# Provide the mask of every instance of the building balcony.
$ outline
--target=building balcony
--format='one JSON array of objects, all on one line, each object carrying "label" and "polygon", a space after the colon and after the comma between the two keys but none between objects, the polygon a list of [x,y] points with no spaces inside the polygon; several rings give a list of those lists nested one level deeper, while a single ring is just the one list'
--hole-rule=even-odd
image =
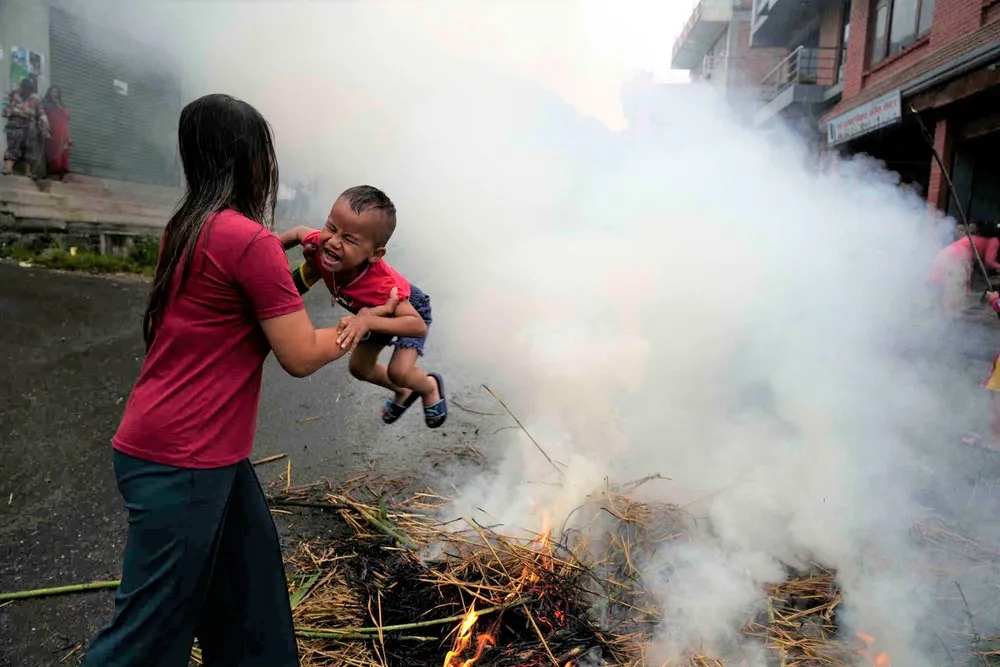
[{"label": "building balcony", "polygon": [[673,48],[671,65],[673,69],[691,70],[697,68],[713,46],[725,32],[734,15],[734,0],[700,0],[696,6],[675,43]]},{"label": "building balcony", "polygon": [[755,123],[763,123],[793,105],[808,105],[821,104],[829,100],[839,92],[843,78],[842,60],[839,48],[812,48],[798,47],[765,76],[760,85],[761,95],[761,105],[755,115]]},{"label": "building balcony", "polygon": [[716,55],[705,55],[698,67],[691,69],[692,79],[696,81],[705,82],[724,80],[726,69],[727,57]]},{"label": "building balcony", "polygon": [[796,27],[804,24],[821,13],[828,0],[754,0],[752,9],[750,42],[752,47],[786,47],[790,37]]}]

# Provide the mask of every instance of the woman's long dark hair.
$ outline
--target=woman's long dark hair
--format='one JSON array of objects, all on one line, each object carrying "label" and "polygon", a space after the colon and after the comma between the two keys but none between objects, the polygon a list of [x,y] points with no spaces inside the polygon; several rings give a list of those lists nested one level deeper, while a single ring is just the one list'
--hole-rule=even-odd
[{"label": "woman's long dark hair", "polygon": [[49,87],[43,100],[43,105],[46,110],[55,110],[63,107],[61,89],[54,85]]},{"label": "woman's long dark hair", "polygon": [[278,168],[270,125],[254,107],[229,95],[213,94],[196,99],[182,110],[179,123],[179,150],[186,181],[186,191],[177,209],[166,226],[143,324],[144,339],[148,350],[172,292],[172,282],[179,265],[184,264],[181,277],[182,285],[205,223],[213,214],[226,209],[233,209],[271,230],[277,195]]}]

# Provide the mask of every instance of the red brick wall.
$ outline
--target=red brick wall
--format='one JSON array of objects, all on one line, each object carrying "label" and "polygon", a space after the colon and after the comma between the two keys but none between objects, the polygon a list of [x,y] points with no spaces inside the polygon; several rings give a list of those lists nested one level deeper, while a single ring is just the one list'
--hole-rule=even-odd
[{"label": "red brick wall", "polygon": [[818,68],[819,84],[824,85],[834,85],[836,81],[842,34],[842,15],[843,7],[842,3],[833,3],[826,9],[821,17],[819,43],[821,50]]},{"label": "red brick wall", "polygon": [[864,88],[885,80],[945,47],[957,39],[975,31],[982,25],[984,0],[936,0],[932,28],[928,38],[919,42],[907,50],[877,65],[869,71],[867,65],[867,52],[870,24],[870,10],[874,0],[853,0],[851,20],[851,42],[849,46],[847,69],[843,97],[845,101],[856,95]]},{"label": "red brick wall", "polygon": [[[932,158],[927,200],[929,206],[941,210],[946,210],[949,196],[947,183],[937,162]],[[947,165],[952,164],[953,153],[952,130],[947,119],[942,119],[937,122],[934,132],[934,139],[935,149],[943,162]]]},{"label": "red brick wall", "polygon": [[751,25],[749,20],[739,22],[736,43],[737,54],[730,53],[730,63],[736,67],[748,85],[758,86],[762,80],[787,54],[786,49],[776,48],[750,48],[750,37]]},{"label": "red brick wall", "polygon": [[836,2],[826,9],[821,18],[819,43],[821,47],[828,48],[836,48],[840,46],[841,32],[841,19],[842,5]]},{"label": "red brick wall", "polygon": [[845,101],[858,94],[863,87],[866,62],[869,16],[869,12],[872,0],[853,0],[851,10],[851,33],[848,48],[847,62],[844,86],[842,97]]},{"label": "red brick wall", "polygon": [[983,23],[985,24],[1000,20],[1000,1],[996,0],[984,0],[983,9]]},{"label": "red brick wall", "polygon": [[982,24],[982,14],[983,0],[936,0],[931,35],[931,48],[936,49],[942,47],[962,36],[978,29]]}]

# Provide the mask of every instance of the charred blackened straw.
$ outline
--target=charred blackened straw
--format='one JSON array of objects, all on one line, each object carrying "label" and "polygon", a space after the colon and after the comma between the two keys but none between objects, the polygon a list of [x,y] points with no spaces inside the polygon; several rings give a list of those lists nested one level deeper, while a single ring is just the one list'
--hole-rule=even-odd
[{"label": "charred blackened straw", "polygon": [[934,144],[934,139],[916,109],[911,104],[909,108],[916,119],[923,135],[944,178],[950,195],[955,204],[959,219],[969,240],[971,249],[979,269],[986,283],[988,291],[993,291],[994,289],[983,260],[973,240],[970,226],[963,207],[956,193],[950,174]]}]

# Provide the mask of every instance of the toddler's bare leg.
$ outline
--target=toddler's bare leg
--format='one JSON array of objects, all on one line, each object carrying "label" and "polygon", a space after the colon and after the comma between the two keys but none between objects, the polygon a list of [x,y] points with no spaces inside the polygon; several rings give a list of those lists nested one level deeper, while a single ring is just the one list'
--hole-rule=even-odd
[{"label": "toddler's bare leg", "polygon": [[377,385],[393,391],[398,398],[401,392],[404,396],[409,392],[390,381],[387,368],[378,363],[378,357],[384,346],[380,344],[370,343],[360,343],[351,355],[349,362],[349,372],[357,379]]},{"label": "toddler's bare leg", "polygon": [[401,388],[396,395],[396,403],[401,404],[412,391],[417,392],[421,397],[424,406],[430,406],[441,399],[437,382],[416,365],[419,355],[417,350],[412,348],[396,348],[393,352],[387,371],[387,380]]}]

